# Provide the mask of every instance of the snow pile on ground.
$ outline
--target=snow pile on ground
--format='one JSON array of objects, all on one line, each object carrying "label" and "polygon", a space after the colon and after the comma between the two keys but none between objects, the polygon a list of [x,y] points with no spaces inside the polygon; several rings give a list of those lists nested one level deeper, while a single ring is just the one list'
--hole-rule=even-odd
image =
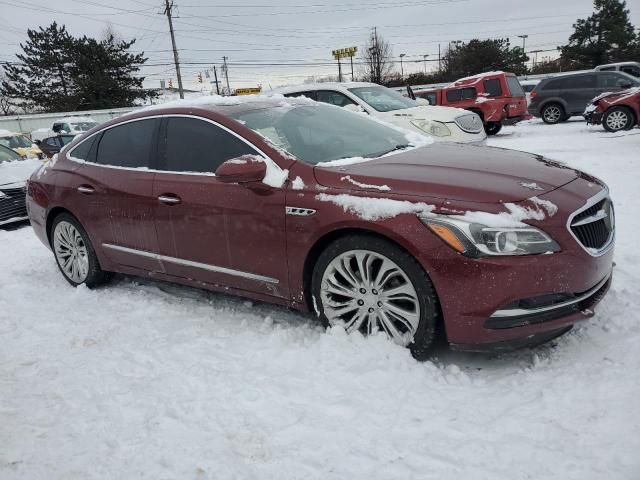
[{"label": "snow pile on ground", "polygon": [[458,354],[442,349],[432,362],[416,363],[406,351],[379,336],[367,339],[335,329],[325,333],[313,315],[301,315],[282,308],[131,278],[120,278],[102,290],[72,289],[58,272],[50,252],[36,239],[30,228],[0,232],[0,478],[4,480],[133,479],[367,479],[507,480],[522,479],[567,480],[640,479],[640,266],[637,178],[640,174],[640,129],[615,135],[574,122],[551,126],[537,122],[508,128],[489,143],[543,153],[593,173],[609,183],[616,208],[618,232],[613,287],[593,318],[550,346],[497,358]]}]

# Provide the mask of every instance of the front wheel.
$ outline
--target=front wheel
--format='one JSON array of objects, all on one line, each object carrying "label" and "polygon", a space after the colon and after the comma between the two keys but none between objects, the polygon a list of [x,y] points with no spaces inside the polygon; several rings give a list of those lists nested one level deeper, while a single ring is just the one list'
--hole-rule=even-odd
[{"label": "front wheel", "polygon": [[366,336],[381,330],[395,343],[409,348],[416,359],[421,360],[428,358],[435,337],[438,308],[435,290],[429,278],[415,258],[389,241],[378,237],[366,235],[356,235],[339,239],[333,243],[320,255],[313,272],[311,290],[318,315],[326,326],[340,326],[350,333],[358,331]]},{"label": "front wheel", "polygon": [[69,214],[63,212],[54,219],[51,229],[51,244],[58,267],[66,280],[75,287],[84,283],[90,288],[97,286],[109,279],[110,274],[101,270],[97,257],[86,232],[77,220]]},{"label": "front wheel", "polygon": [[485,131],[487,135],[495,135],[500,132],[502,128],[502,124],[499,122],[486,122],[485,127]]},{"label": "front wheel", "polygon": [[633,127],[634,121],[633,115],[631,113],[627,108],[621,107],[613,107],[606,111],[602,120],[603,127],[610,132],[617,132],[623,130],[627,130]]}]

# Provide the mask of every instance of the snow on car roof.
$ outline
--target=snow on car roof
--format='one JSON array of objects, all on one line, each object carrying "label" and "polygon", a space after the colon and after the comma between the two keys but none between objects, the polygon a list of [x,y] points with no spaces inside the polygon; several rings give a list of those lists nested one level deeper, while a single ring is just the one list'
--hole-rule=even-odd
[{"label": "snow on car roof", "polygon": [[294,99],[290,98],[286,98],[281,94],[260,95],[228,96],[210,95],[187,99],[175,100],[156,105],[148,106],[139,111],[150,111],[169,108],[201,108],[218,111],[222,111],[219,107],[241,107],[238,109],[245,109],[252,106],[263,108],[277,106],[289,106],[307,104],[317,104],[313,100],[298,98]]},{"label": "snow on car roof", "polygon": [[461,84],[476,83],[487,77],[504,74],[507,72],[501,71],[489,71],[491,72],[486,72],[458,79],[448,86],[460,86]]},{"label": "snow on car roof", "polygon": [[340,88],[345,89],[362,87],[381,86],[374,83],[366,82],[321,82],[319,83],[312,83],[281,87],[273,90],[274,93],[293,93],[305,91],[325,90],[329,88]]}]

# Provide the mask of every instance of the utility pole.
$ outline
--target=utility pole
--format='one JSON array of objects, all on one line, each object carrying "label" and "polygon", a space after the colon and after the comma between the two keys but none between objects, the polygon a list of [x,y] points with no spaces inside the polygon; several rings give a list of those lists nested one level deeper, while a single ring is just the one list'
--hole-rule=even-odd
[{"label": "utility pole", "polygon": [[401,80],[404,80],[403,65],[403,57],[407,55],[403,53],[399,55],[400,59],[401,67]]},{"label": "utility pole", "polygon": [[338,81],[340,82],[344,81],[342,79],[342,70],[341,66],[340,57],[337,58],[338,66]]},{"label": "utility pole", "polygon": [[523,43],[522,46],[523,54],[525,51],[525,46],[526,40],[528,37],[528,35],[526,34],[522,35],[518,35],[518,38],[522,38]]},{"label": "utility pole", "polygon": [[429,54],[425,54],[423,56],[424,62],[425,76],[427,73],[427,57],[429,57]]},{"label": "utility pole", "polygon": [[214,65],[213,67],[214,77],[216,88],[217,95],[220,95],[220,93],[218,79],[216,66]]},{"label": "utility pole", "polygon": [[177,49],[172,21],[172,10],[174,6],[173,0],[165,0],[165,8],[164,12],[168,19],[169,26],[175,64],[176,72],[178,83],[179,95],[181,99],[184,99],[184,94],[181,75],[179,62],[178,51]]},{"label": "utility pole", "polygon": [[226,78],[227,94],[230,95],[231,95],[231,90],[230,90],[228,74],[228,69],[226,61],[228,57],[224,56],[223,57],[223,61],[224,65],[223,65],[225,77]]},{"label": "utility pole", "polygon": [[439,43],[438,46],[438,72],[441,72],[441,47]]}]

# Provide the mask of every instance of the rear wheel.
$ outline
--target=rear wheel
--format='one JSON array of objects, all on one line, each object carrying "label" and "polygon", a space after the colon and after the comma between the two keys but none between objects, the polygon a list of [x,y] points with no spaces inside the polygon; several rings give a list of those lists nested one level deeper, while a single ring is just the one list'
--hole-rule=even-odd
[{"label": "rear wheel", "polygon": [[413,257],[392,243],[382,238],[366,235],[358,235],[339,239],[330,245],[320,256],[315,266],[311,285],[313,300],[320,318],[326,326],[340,326],[350,333],[358,331],[366,336],[381,330],[395,343],[409,348],[416,359],[421,360],[428,358],[435,335],[438,309],[436,293],[428,276]]},{"label": "rear wheel", "polygon": [[541,112],[542,119],[545,123],[550,124],[556,124],[562,121],[566,117],[566,113],[564,109],[560,104],[554,103],[550,103],[543,108]]},{"label": "rear wheel", "polygon": [[110,278],[110,274],[101,270],[97,257],[86,232],[77,220],[69,214],[63,212],[54,219],[51,229],[51,244],[57,264],[64,277],[71,285],[76,286],[84,283],[90,288],[100,285]]},{"label": "rear wheel", "polygon": [[602,121],[603,127],[610,132],[615,132],[632,128],[635,122],[632,113],[626,107],[614,107],[607,110],[604,115]]},{"label": "rear wheel", "polygon": [[502,128],[502,124],[499,122],[486,122],[485,125],[485,131],[487,135],[495,135],[500,132]]}]

